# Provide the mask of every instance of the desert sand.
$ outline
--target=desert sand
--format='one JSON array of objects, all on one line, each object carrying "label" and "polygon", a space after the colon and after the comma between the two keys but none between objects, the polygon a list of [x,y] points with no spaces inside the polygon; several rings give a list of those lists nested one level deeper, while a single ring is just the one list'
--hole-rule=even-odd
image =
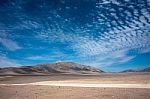
[{"label": "desert sand", "polygon": [[62,75],[36,76],[7,76],[0,76],[0,99],[150,99],[150,73],[102,73],[98,75]]}]

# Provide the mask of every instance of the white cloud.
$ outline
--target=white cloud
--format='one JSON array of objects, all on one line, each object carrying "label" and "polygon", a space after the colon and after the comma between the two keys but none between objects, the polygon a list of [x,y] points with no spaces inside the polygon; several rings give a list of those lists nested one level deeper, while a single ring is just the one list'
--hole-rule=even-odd
[{"label": "white cloud", "polygon": [[20,66],[22,65],[16,62],[16,61],[3,56],[0,56],[0,67],[11,67]]},{"label": "white cloud", "polygon": [[0,38],[0,43],[8,49],[12,51],[17,50],[22,48],[17,44],[18,43],[9,39],[4,38]]},{"label": "white cloud", "polygon": [[[82,27],[74,21],[76,21],[74,17],[66,18],[61,15],[58,10],[51,10],[47,13],[49,17],[46,19],[42,19],[42,21],[39,19],[40,15],[37,19],[39,20],[34,19],[30,20],[30,17],[26,15],[22,17],[16,17],[23,22],[18,25],[13,27],[14,30],[27,29],[33,29],[36,35],[33,38],[53,44],[53,42],[70,43],[69,47],[79,54],[76,56],[81,62],[85,62],[87,64],[92,64],[98,66],[109,66],[116,63],[125,63],[131,60],[137,55],[131,56],[127,55],[129,50],[138,49],[139,53],[143,53],[150,52],[150,35],[149,31],[150,27],[150,15],[147,8],[138,9],[135,5],[140,7],[144,5],[134,3],[134,2],[130,3],[130,0],[126,0],[126,3],[122,3],[117,0],[102,0],[97,2],[95,12],[90,14],[92,14],[93,22],[88,23],[84,26],[81,21]],[[66,59],[71,60],[72,56],[64,55],[56,52],[57,54],[37,56],[32,56],[25,58],[31,60],[47,60],[56,59],[62,57],[69,57]],[[6,36],[0,39],[0,43],[8,49],[12,51],[22,48],[16,42],[10,39],[6,39]],[[27,20],[21,20],[25,17]],[[48,23],[49,20],[52,23]],[[103,30],[107,30],[104,33]],[[3,62],[7,62],[4,59]],[[68,11],[70,9],[67,7]],[[96,35],[98,37],[95,37],[95,33]],[[125,5],[128,4],[129,6]],[[28,38],[31,39],[32,37]],[[42,23],[45,22],[45,24]],[[37,31],[34,30],[39,30]]]},{"label": "white cloud", "polygon": [[97,67],[101,67],[110,66],[114,64],[122,64],[127,62],[131,60],[137,56],[128,56],[127,53],[128,55],[128,50],[126,49],[127,50],[122,50],[114,51],[110,53],[105,54],[101,54],[96,56],[92,55],[94,56],[89,56],[89,57],[88,59],[85,55],[84,59],[86,60],[81,60],[82,63],[88,65],[89,65]]},{"label": "white cloud", "polygon": [[26,57],[25,59],[30,60],[43,60],[41,61],[47,60],[51,61],[60,60],[58,59],[68,56],[57,49],[55,50],[54,50],[50,53],[52,54],[44,55],[39,55]]},{"label": "white cloud", "polygon": [[29,56],[31,57],[27,57],[26,59],[33,60],[50,60],[50,57],[48,56]]},{"label": "white cloud", "polygon": [[[85,25],[89,28],[81,28],[78,26],[74,27],[76,28],[71,28],[74,32],[70,31],[70,33],[65,33],[62,28],[64,28],[59,23],[55,24],[55,26],[43,32],[39,33],[37,37],[41,39],[45,39],[50,42],[54,42],[58,41],[62,43],[67,42],[71,42],[72,44],[70,47],[76,51],[78,55],[79,58],[85,61],[90,63],[88,64],[94,64],[98,66],[108,66],[117,63],[125,63],[131,60],[137,56],[131,56],[127,55],[128,51],[136,49],[140,49],[138,53],[143,53],[150,52],[150,39],[149,41],[150,35],[149,30],[150,26],[149,22],[150,20],[149,15],[150,15],[147,8],[143,8],[139,9],[135,8],[136,2],[134,5],[134,2],[130,3],[129,2],[131,1],[127,0],[125,4],[117,1],[117,0],[104,0],[100,2],[97,2],[96,6],[97,10],[94,14],[96,14],[96,18],[93,18],[93,22],[91,23],[92,24],[88,23]],[[109,31],[101,32],[100,30],[104,28],[102,25],[106,26],[105,29]],[[70,29],[70,25],[71,23],[68,24],[63,24],[68,27],[66,29]],[[117,9],[113,7],[112,3],[116,5],[118,7],[118,11]],[[92,34],[97,34],[97,39],[94,38]],[[126,7],[126,3],[130,5]],[[141,6],[140,2],[137,6]],[[64,20],[61,16],[60,17],[61,20]],[[110,6],[109,7],[105,6],[106,4]],[[55,12],[56,16],[59,13]],[[105,12],[101,11],[105,9]],[[94,33],[98,31],[100,33]],[[83,35],[81,36],[80,34],[84,34],[84,37]],[[92,31],[92,30],[96,30],[97,31]]]}]

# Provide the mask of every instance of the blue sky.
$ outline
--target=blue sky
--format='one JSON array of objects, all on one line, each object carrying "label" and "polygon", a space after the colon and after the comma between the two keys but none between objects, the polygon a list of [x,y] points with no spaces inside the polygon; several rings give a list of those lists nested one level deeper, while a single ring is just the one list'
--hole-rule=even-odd
[{"label": "blue sky", "polygon": [[118,71],[131,68],[135,69],[144,68],[150,66],[150,4],[150,0],[0,0],[0,67],[18,66],[40,64],[47,63],[51,63],[59,60],[75,62],[78,63],[93,66],[102,69],[106,71]]}]

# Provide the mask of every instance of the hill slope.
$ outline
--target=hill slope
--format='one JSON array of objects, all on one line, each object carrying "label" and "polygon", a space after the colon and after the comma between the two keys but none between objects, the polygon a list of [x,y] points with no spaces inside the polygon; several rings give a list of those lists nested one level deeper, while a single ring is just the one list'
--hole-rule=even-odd
[{"label": "hill slope", "polygon": [[48,64],[42,64],[34,66],[29,66],[15,67],[1,68],[0,71],[0,75],[12,74],[13,75],[22,75],[20,74],[27,75],[34,75],[49,74],[95,74],[103,72],[102,70],[99,70],[93,67],[88,66],[84,65],[77,64],[72,62],[56,62],[58,63]]},{"label": "hill slope", "polygon": [[130,69],[122,71],[123,72],[150,72],[150,67],[148,67],[143,69],[137,70]]}]

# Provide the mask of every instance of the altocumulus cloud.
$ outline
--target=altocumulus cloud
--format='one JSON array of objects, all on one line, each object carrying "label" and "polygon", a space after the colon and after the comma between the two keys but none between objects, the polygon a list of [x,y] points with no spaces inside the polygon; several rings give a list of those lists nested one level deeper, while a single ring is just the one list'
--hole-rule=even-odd
[{"label": "altocumulus cloud", "polygon": [[[71,1],[63,0],[58,0],[57,2],[54,0],[49,1],[47,0],[36,0],[30,1],[30,0],[17,2],[14,0],[14,2],[6,1],[8,2],[2,2],[0,11],[5,13],[0,15],[0,31],[4,30],[5,32],[0,34],[0,43],[6,48],[11,51],[15,51],[19,49],[24,52],[22,56],[19,52],[14,52],[19,58],[30,61],[39,60],[43,61],[46,60],[52,60],[54,61],[59,59],[59,57],[64,60],[69,60],[81,63],[95,66],[99,67],[106,66],[110,66],[114,64],[122,64],[127,63],[138,56],[139,54],[148,53],[150,52],[150,12],[150,0],[136,0],[138,1],[130,0],[69,0]],[[5,51],[1,50],[2,53],[5,53],[8,57],[11,55],[9,51],[6,54]],[[53,54],[54,52],[63,53],[63,55]],[[5,20],[1,20],[4,18],[5,16]],[[9,16],[11,13],[11,17]],[[132,52],[132,54],[129,53]]]},{"label": "altocumulus cloud", "polygon": [[8,67],[21,66],[21,64],[20,64],[14,60],[12,59],[10,59],[4,56],[0,56],[0,67]]}]

